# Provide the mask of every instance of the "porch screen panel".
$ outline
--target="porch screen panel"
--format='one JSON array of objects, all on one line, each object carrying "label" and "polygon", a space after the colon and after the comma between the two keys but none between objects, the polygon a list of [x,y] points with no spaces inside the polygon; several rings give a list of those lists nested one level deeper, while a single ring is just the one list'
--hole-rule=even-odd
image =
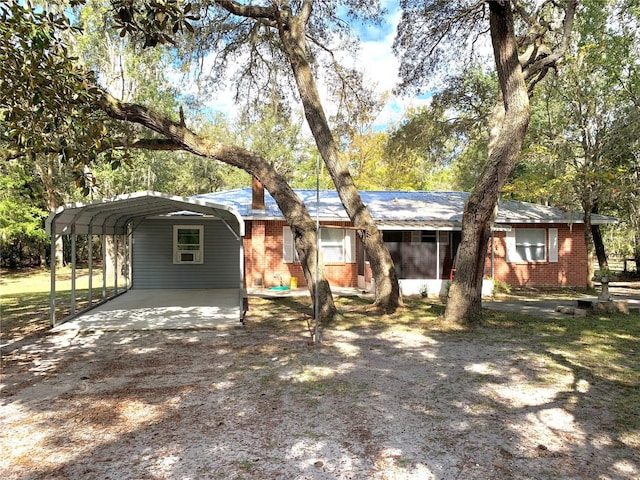
[{"label": "porch screen panel", "polygon": [[401,247],[403,240],[403,231],[383,231],[383,240],[389,252],[394,264],[398,278],[404,278]]},{"label": "porch screen panel", "polygon": [[433,242],[428,243],[424,242],[422,243],[407,243],[402,245],[403,273],[403,278],[409,279],[416,278],[428,278],[435,279],[437,275],[437,244]]},{"label": "porch screen panel", "polygon": [[[451,257],[450,252],[451,248],[450,241],[450,234],[447,230],[438,232],[439,252],[439,262],[440,278],[448,279],[451,269]],[[449,265],[447,263],[449,259]]]},{"label": "porch screen panel", "polygon": [[364,244],[359,237],[355,237],[357,238],[357,258],[358,256],[357,272],[359,276],[365,276],[365,253]]}]

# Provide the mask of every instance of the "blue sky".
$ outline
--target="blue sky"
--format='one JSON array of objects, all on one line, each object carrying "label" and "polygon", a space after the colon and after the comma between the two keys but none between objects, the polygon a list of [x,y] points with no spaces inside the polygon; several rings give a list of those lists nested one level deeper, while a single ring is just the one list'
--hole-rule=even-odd
[{"label": "blue sky", "polygon": [[374,124],[374,130],[382,130],[399,122],[408,108],[421,106],[427,104],[430,100],[431,94],[410,98],[393,96],[391,92],[397,84],[399,79],[398,75],[399,63],[393,53],[392,47],[396,34],[396,29],[401,16],[401,12],[398,0],[382,0],[382,5],[388,12],[384,23],[380,26],[356,26],[356,30],[361,39],[361,50],[358,56],[358,66],[362,69],[369,84],[376,85],[378,93],[386,93],[390,95],[384,108]]}]

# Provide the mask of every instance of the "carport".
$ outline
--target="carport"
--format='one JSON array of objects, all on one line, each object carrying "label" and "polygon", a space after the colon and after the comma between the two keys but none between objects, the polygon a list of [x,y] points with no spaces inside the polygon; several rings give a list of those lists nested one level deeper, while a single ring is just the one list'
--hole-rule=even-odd
[{"label": "carport", "polygon": [[[133,272],[136,268],[136,254],[142,257],[153,255],[141,250],[143,242],[134,248],[136,232],[150,222],[170,224],[196,223],[215,225],[218,233],[209,240],[209,250],[224,250],[225,256],[239,259],[231,265],[228,260],[223,269],[218,268],[211,252],[196,265],[171,265],[181,270],[167,268],[167,277],[160,288],[147,285],[142,287],[146,293],[136,295],[138,307],[144,309],[146,318],[161,323],[177,325],[176,320],[169,322],[156,317],[164,312],[171,316],[172,309],[166,300],[171,299],[181,308],[188,308],[189,299],[199,298],[197,303],[188,315],[191,325],[201,326],[201,322],[193,316],[198,312],[204,312],[211,322],[219,321],[214,312],[224,312],[220,317],[227,320],[231,314],[237,321],[242,321],[244,314],[244,258],[243,239],[245,232],[244,221],[236,210],[230,207],[203,200],[169,195],[157,192],[145,191],[83,203],[75,203],[64,205],[51,214],[46,221],[47,232],[51,237],[52,258],[55,258],[56,242],[63,236],[69,236],[71,252],[71,284],[70,315],[60,320],[66,321],[138,287]],[[77,249],[78,237],[85,234],[88,263],[88,307],[77,311],[76,278]],[[197,284],[182,281],[172,285],[172,273],[181,272],[182,278],[190,277],[188,269],[196,267],[207,275],[227,276],[234,285],[226,285],[216,294],[216,287],[207,286],[201,289]],[[100,238],[102,255],[102,294],[100,299],[93,299],[93,245],[95,236]],[[51,261],[50,323],[53,328],[59,322],[56,318],[56,261]],[[217,309],[211,303],[212,298],[225,298],[223,308]],[[107,238],[111,239],[111,246],[115,254],[107,256]],[[165,264],[178,263],[169,252],[169,259],[162,259]],[[133,294],[126,305],[123,310],[132,310]],[[107,265],[112,266],[112,279],[107,278]],[[209,301],[202,302],[207,290],[211,291]],[[147,309],[159,307],[156,314]],[[197,295],[188,290],[199,291]],[[154,242],[162,239],[151,238]],[[140,280],[139,285],[146,285]]]}]

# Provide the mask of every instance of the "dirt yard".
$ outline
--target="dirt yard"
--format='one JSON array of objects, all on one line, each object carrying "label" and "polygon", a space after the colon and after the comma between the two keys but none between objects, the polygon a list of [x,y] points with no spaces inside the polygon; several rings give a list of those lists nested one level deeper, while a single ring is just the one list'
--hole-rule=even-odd
[{"label": "dirt yard", "polygon": [[[622,384],[599,375],[545,337],[545,332],[527,339],[519,329],[483,329],[475,333],[428,328],[422,320],[381,326],[363,325],[326,329],[321,346],[312,346],[306,322],[295,315],[268,320],[250,317],[244,330],[211,331],[108,332],[49,334],[9,350],[3,357],[0,447],[0,479],[8,479],[531,479],[640,479],[640,433],[618,413]],[[620,359],[621,368],[637,368],[637,350],[630,350],[633,360]]]}]

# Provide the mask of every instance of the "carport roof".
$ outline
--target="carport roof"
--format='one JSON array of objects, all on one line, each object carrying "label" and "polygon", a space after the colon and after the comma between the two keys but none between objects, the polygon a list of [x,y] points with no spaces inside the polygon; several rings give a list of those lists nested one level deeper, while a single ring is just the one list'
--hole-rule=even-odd
[{"label": "carport roof", "polygon": [[206,200],[176,196],[150,191],[144,191],[83,203],[75,203],[64,205],[49,215],[46,221],[46,229],[49,234],[88,234],[91,226],[91,233],[96,235],[107,234],[124,234],[129,223],[134,223],[153,216],[177,214],[188,215],[205,215],[217,218],[227,223],[237,235],[244,236],[244,221],[235,208]]}]

